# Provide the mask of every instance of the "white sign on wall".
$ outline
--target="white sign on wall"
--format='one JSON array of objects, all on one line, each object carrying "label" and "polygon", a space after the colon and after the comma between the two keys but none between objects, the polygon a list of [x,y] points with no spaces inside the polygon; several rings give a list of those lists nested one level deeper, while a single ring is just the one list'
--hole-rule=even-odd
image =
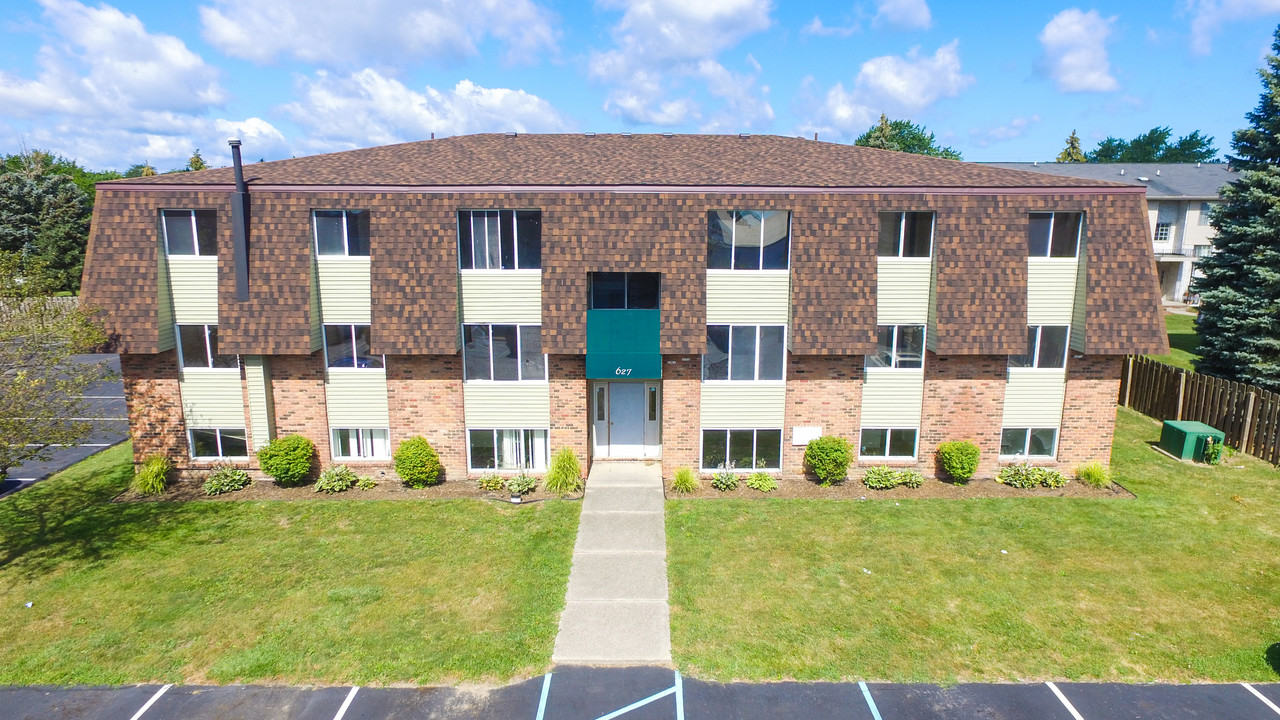
[{"label": "white sign on wall", "polygon": [[822,434],[822,426],[818,426],[800,427],[793,427],[792,441],[791,442],[793,446],[805,446],[812,440],[819,438]]}]

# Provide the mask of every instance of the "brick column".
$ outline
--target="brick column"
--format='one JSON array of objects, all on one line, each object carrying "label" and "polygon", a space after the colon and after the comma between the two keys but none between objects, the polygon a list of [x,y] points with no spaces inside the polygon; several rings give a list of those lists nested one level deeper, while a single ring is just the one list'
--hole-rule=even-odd
[{"label": "brick column", "polygon": [[549,450],[552,455],[563,447],[570,447],[578,458],[584,472],[589,472],[592,459],[589,446],[589,410],[588,383],[585,376],[585,355],[548,355],[548,375],[550,386],[550,409]]},{"label": "brick column", "polygon": [[135,463],[140,463],[148,456],[156,454],[168,457],[176,468],[186,468],[190,463],[186,431],[180,397],[178,368],[176,351],[172,350],[156,354],[124,354],[120,356],[122,376]]},{"label": "brick column", "polygon": [[1124,357],[1095,355],[1077,359],[1073,354],[1068,359],[1065,396],[1057,456],[1059,469],[1066,474],[1072,474],[1077,466],[1096,461],[1109,467],[1116,417],[1117,400]]},{"label": "brick column", "polygon": [[467,477],[466,435],[464,409],[462,364],[460,355],[387,355],[387,385],[391,449],[393,453],[404,439],[420,435],[427,439],[438,454],[444,467],[446,481],[464,482]]},{"label": "brick column", "polygon": [[863,369],[863,356],[835,356],[789,355],[783,433],[783,472],[786,477],[803,477],[805,473],[803,458],[805,446],[791,446],[792,428],[799,426],[821,426],[823,434],[843,437],[856,445],[858,441],[859,420],[864,376]]},{"label": "brick column", "polygon": [[939,475],[934,454],[942,442],[957,440],[970,440],[979,446],[982,455],[975,477],[992,477],[997,471],[1005,391],[1007,380],[1007,357],[1002,355],[942,356],[929,352],[926,359],[919,455],[924,472],[936,471]]},{"label": "brick column", "polygon": [[662,401],[662,462],[663,476],[668,479],[673,476],[676,468],[688,467],[696,471],[700,465],[700,447],[701,355],[663,355]]},{"label": "brick column", "polygon": [[318,460],[322,467],[330,464],[331,460],[324,381],[325,373],[323,352],[309,355],[279,355],[271,357],[273,403],[276,414],[276,436],[282,437],[292,434],[300,434],[310,439],[316,445]]}]

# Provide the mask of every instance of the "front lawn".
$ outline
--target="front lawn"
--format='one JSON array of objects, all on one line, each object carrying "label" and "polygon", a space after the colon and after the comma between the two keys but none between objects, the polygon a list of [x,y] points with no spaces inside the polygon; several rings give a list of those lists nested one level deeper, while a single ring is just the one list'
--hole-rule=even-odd
[{"label": "front lawn", "polygon": [[1170,346],[1170,354],[1157,356],[1147,356],[1154,360],[1189,370],[1194,371],[1194,361],[1199,359],[1198,348],[1198,337],[1194,325],[1195,316],[1179,313],[1165,312],[1165,319],[1166,328]]},{"label": "front lawn", "polygon": [[545,671],[548,666],[567,583],[579,509],[576,503],[553,501],[515,508],[478,501],[361,501],[355,490],[346,502],[109,502],[129,481],[131,449],[127,444],[102,453],[60,475],[0,502],[0,684],[113,684],[142,682],[425,683],[504,680]]},{"label": "front lawn", "polygon": [[1121,409],[1113,457],[1118,479],[1137,499],[1036,499],[815,501],[793,500],[691,500],[667,502],[667,521],[673,652],[680,669],[700,678],[764,680],[1006,681],[1062,678],[1119,681],[1278,681],[1280,668],[1280,474],[1272,466],[1239,454],[1224,468],[1185,466],[1149,449],[1160,427],[1141,415]]}]

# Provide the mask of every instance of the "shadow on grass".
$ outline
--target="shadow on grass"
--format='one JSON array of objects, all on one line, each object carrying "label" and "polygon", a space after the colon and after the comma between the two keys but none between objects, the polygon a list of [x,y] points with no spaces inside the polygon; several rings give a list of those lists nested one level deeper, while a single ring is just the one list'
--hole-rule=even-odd
[{"label": "shadow on grass", "polygon": [[1198,335],[1195,333],[1169,333],[1168,338],[1171,350],[1180,350],[1192,355],[1198,356]]},{"label": "shadow on grass", "polygon": [[1268,647],[1265,653],[1265,659],[1269,667],[1280,677],[1280,641]]}]

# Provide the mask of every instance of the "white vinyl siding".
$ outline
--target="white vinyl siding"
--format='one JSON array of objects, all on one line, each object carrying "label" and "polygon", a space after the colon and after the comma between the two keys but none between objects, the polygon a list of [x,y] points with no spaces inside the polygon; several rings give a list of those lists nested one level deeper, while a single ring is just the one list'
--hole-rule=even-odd
[{"label": "white vinyl siding", "polygon": [[185,423],[188,427],[201,428],[243,428],[245,424],[245,410],[240,373],[237,369],[201,369],[196,371],[180,371],[179,388]]},{"label": "white vinyl siding", "polygon": [[860,425],[865,428],[911,428],[920,426],[923,399],[924,373],[922,369],[866,368],[863,387]]},{"label": "white vinyl siding", "polygon": [[159,241],[157,303],[157,318],[159,325],[158,350],[164,351],[176,348],[176,333],[174,319],[174,313],[169,274],[169,265],[164,246],[165,241],[162,233]]},{"label": "white vinyl siding", "polygon": [[371,324],[371,262],[367,257],[320,256],[315,259],[318,284],[318,297],[322,321],[326,324]]},{"label": "white vinyl siding", "polygon": [[711,270],[706,273],[706,308],[708,324],[786,324],[789,319],[789,272],[784,270],[767,270],[745,275],[740,272]]},{"label": "white vinyl siding", "polygon": [[216,257],[193,256],[169,256],[168,261],[168,277],[174,320],[177,324],[203,324],[216,325],[218,320],[218,269]]},{"label": "white vinyl siding", "polygon": [[465,424],[469,427],[511,428],[526,427],[544,428],[551,426],[549,387],[547,383],[463,383]]},{"label": "white vinyl siding", "polygon": [[274,412],[270,376],[270,358],[258,355],[245,355],[243,359],[245,377],[248,393],[248,403],[250,423],[249,431],[251,448],[256,451],[266,445],[274,436]]},{"label": "white vinyl siding", "polygon": [[1079,264],[1078,258],[1052,258],[1030,257],[1027,262],[1028,303],[1027,308],[1028,325],[1068,325],[1072,322]]},{"label": "white vinyl siding", "polygon": [[334,428],[386,428],[390,426],[387,396],[386,370],[379,368],[341,369],[331,368],[328,373],[325,388],[329,427]]},{"label": "white vinyl siding", "polygon": [[925,325],[928,321],[930,303],[932,270],[930,258],[877,258],[877,325]]},{"label": "white vinyl siding", "polygon": [[540,324],[542,304],[541,293],[541,272],[537,270],[463,270],[460,275],[459,289],[462,323]]},{"label": "white vinyl siding", "polygon": [[1065,369],[1010,368],[1006,387],[1002,426],[1007,427],[1056,427],[1060,425],[1065,394]]},{"label": "white vinyl siding", "polygon": [[785,409],[785,384],[781,382],[768,383],[758,382],[729,382],[719,383],[703,383],[701,387],[700,422],[702,428],[741,429],[782,426]]}]

